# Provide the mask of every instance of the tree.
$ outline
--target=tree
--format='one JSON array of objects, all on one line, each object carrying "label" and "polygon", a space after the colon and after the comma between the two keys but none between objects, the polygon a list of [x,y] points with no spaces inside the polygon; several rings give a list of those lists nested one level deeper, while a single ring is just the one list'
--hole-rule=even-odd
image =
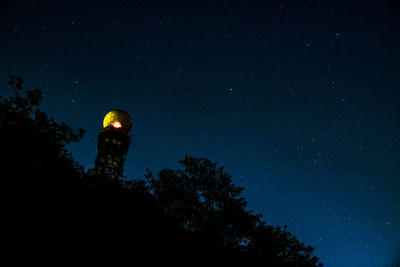
[{"label": "tree", "polygon": [[313,248],[307,247],[288,232],[286,228],[268,226],[261,220],[261,216],[246,210],[247,202],[241,195],[243,188],[233,184],[230,175],[221,167],[207,159],[188,157],[179,162],[185,167],[181,170],[162,169],[156,176],[148,170],[144,180],[109,181],[106,177],[86,174],[80,164],[73,159],[66,146],[73,142],[78,142],[85,132],[80,128],[77,132],[65,124],[57,122],[39,109],[41,94],[40,89],[22,91],[22,78],[11,76],[9,84],[14,91],[14,95],[6,99],[0,98],[0,166],[3,203],[3,226],[11,235],[9,247],[15,242],[24,243],[31,247],[46,244],[63,251],[57,258],[61,261],[51,265],[84,266],[124,266],[159,257],[164,264],[185,265],[219,263],[226,265],[234,264],[272,266],[302,266],[313,267],[320,266],[317,258],[312,256]]},{"label": "tree", "polygon": [[166,214],[176,219],[182,227],[206,238],[215,244],[236,250],[235,254],[243,254],[246,263],[268,266],[322,266],[316,257],[312,256],[313,248],[300,242],[288,231],[286,225],[283,229],[279,226],[274,227],[268,226],[261,220],[261,216],[246,210],[247,202],[240,195],[244,189],[233,184],[230,175],[221,167],[205,158],[195,158],[186,156],[180,163],[185,167],[181,170],[162,169],[156,176],[149,170],[145,176],[148,184],[150,193],[155,197],[157,203]]},{"label": "tree", "polygon": [[154,197],[148,193],[147,185],[140,181],[110,181],[105,177],[86,174],[80,164],[75,161],[67,149],[67,145],[73,142],[78,142],[85,132],[80,128],[77,132],[65,124],[57,122],[39,109],[41,94],[40,89],[23,91],[22,78],[11,76],[9,84],[14,91],[14,95],[0,99],[0,163],[2,198],[2,219],[4,232],[12,234],[2,240],[10,247],[26,246],[27,250],[19,250],[20,258],[29,258],[32,266],[34,258],[24,257],[26,253],[40,247],[41,251],[36,256],[41,255],[40,264],[44,262],[49,255],[55,256],[57,261],[50,265],[61,266],[124,266],[145,260],[160,258],[172,263],[187,262],[190,256],[201,252],[202,247],[197,245],[197,240],[185,230],[180,228],[174,219],[163,214],[155,203]]},{"label": "tree", "polygon": [[289,267],[302,266],[306,267],[323,266],[323,264],[318,262],[318,258],[312,255],[314,249],[310,246],[306,246],[297,239],[297,238],[287,231],[287,227],[285,224],[283,228],[279,226],[268,226],[262,221],[255,229],[248,243],[247,250],[253,262],[258,264],[263,263],[267,263],[273,266],[285,266]]},{"label": "tree", "polygon": [[76,185],[77,181],[84,173],[81,165],[73,159],[66,147],[70,143],[79,141],[84,133],[84,129],[75,130],[63,123],[60,124],[39,109],[39,105],[42,97],[40,89],[25,91],[25,97],[22,93],[22,78],[10,76],[9,84],[16,94],[0,101],[0,139],[1,169],[5,178],[3,183],[9,183],[8,189],[16,190],[20,200],[35,195],[31,200],[38,200],[40,195],[50,194],[58,190],[63,191]]},{"label": "tree", "polygon": [[65,229],[65,209],[73,199],[71,192],[79,190],[81,178],[84,173],[82,167],[75,161],[65,147],[72,142],[78,142],[85,132],[81,128],[77,131],[64,124],[60,124],[39,109],[42,94],[39,89],[23,91],[22,86],[23,82],[22,78],[11,76],[9,83],[15,94],[7,98],[0,97],[0,163],[2,196],[3,200],[2,219],[3,225],[8,233],[13,233],[9,240],[10,244],[17,242],[23,243],[27,246],[36,247],[39,240],[44,244],[50,244],[61,238],[63,233],[60,229]]},{"label": "tree", "polygon": [[146,176],[151,192],[167,215],[174,217],[184,228],[207,237],[219,244],[237,248],[241,246],[247,239],[250,232],[256,225],[259,221],[260,215],[255,215],[250,212],[245,210],[247,203],[240,195],[244,188],[234,185],[231,180],[231,176],[221,167],[207,159],[201,159],[190,157],[186,157],[180,163],[184,166],[183,170],[162,169],[156,177],[149,170]]},{"label": "tree", "polygon": [[21,95],[23,79],[19,77],[10,76],[9,85],[13,88],[15,95],[1,101],[0,104],[0,125],[1,155],[4,157],[2,161],[3,169],[8,176],[17,176],[24,178],[19,174],[27,173],[34,174],[29,171],[36,170],[40,171],[41,176],[50,177],[54,174],[59,164],[69,164],[73,170],[83,170],[77,162],[70,155],[65,146],[73,142],[78,142],[83,136],[84,130],[80,129],[76,132],[70,127],[63,123],[59,124],[52,118],[38,108],[42,97],[42,94],[40,89],[26,91],[26,96]]}]

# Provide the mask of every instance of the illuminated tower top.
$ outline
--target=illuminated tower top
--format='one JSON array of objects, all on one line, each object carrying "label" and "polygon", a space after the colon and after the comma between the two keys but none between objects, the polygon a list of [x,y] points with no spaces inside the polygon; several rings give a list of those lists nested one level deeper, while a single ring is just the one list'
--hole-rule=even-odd
[{"label": "illuminated tower top", "polygon": [[128,132],[131,129],[132,125],[132,120],[128,113],[120,109],[115,109],[110,111],[109,111],[104,118],[103,122],[103,126],[104,128],[111,127],[118,129],[124,130]]},{"label": "illuminated tower top", "polygon": [[103,124],[104,129],[101,128],[98,139],[98,153],[95,162],[95,168],[91,172],[92,174],[99,175],[103,175],[111,179],[117,179],[122,176],[124,163],[129,148],[130,140],[129,132],[132,127],[132,120],[128,113],[120,109],[116,109],[108,112],[104,117]]}]

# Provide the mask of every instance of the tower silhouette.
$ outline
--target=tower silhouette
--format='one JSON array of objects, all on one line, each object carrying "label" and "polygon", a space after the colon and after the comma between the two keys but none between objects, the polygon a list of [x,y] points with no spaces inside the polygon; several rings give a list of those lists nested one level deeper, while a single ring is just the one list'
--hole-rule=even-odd
[{"label": "tower silhouette", "polygon": [[116,109],[108,112],[104,118],[103,123],[103,129],[101,129],[98,138],[98,146],[97,144],[98,153],[95,162],[95,167],[90,172],[95,175],[103,175],[110,179],[118,179],[122,176],[125,159],[129,148],[130,140],[129,132],[132,126],[132,120],[128,113],[120,109]]}]

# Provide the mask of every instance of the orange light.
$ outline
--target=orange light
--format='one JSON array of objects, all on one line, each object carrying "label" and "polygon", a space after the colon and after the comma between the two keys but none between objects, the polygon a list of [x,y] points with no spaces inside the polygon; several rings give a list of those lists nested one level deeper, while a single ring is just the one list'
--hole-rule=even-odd
[{"label": "orange light", "polygon": [[110,124],[115,128],[121,128],[122,126],[122,125],[119,121],[115,121]]}]

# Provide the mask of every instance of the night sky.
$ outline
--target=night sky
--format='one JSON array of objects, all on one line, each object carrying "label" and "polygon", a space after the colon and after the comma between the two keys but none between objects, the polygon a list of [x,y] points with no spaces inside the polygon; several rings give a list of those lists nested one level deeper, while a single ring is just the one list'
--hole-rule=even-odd
[{"label": "night sky", "polygon": [[156,172],[163,168],[179,168],[178,161],[186,155],[205,157],[226,167],[236,185],[245,187],[244,195],[249,203],[249,208],[262,215],[268,225],[288,225],[288,230],[307,245],[315,247],[315,254],[327,267],[390,266],[400,251],[400,9],[396,1],[242,1],[74,1],[10,1],[0,3],[0,95],[8,96],[13,92],[7,85],[9,75],[23,76],[26,89],[41,88],[44,94],[42,108],[58,121],[88,130],[82,141],[69,147],[74,157],[88,169],[94,166],[98,133],[104,116],[110,109],[119,108],[126,110],[133,117],[133,140],[125,166],[125,175],[130,179],[141,179],[147,167]]}]

